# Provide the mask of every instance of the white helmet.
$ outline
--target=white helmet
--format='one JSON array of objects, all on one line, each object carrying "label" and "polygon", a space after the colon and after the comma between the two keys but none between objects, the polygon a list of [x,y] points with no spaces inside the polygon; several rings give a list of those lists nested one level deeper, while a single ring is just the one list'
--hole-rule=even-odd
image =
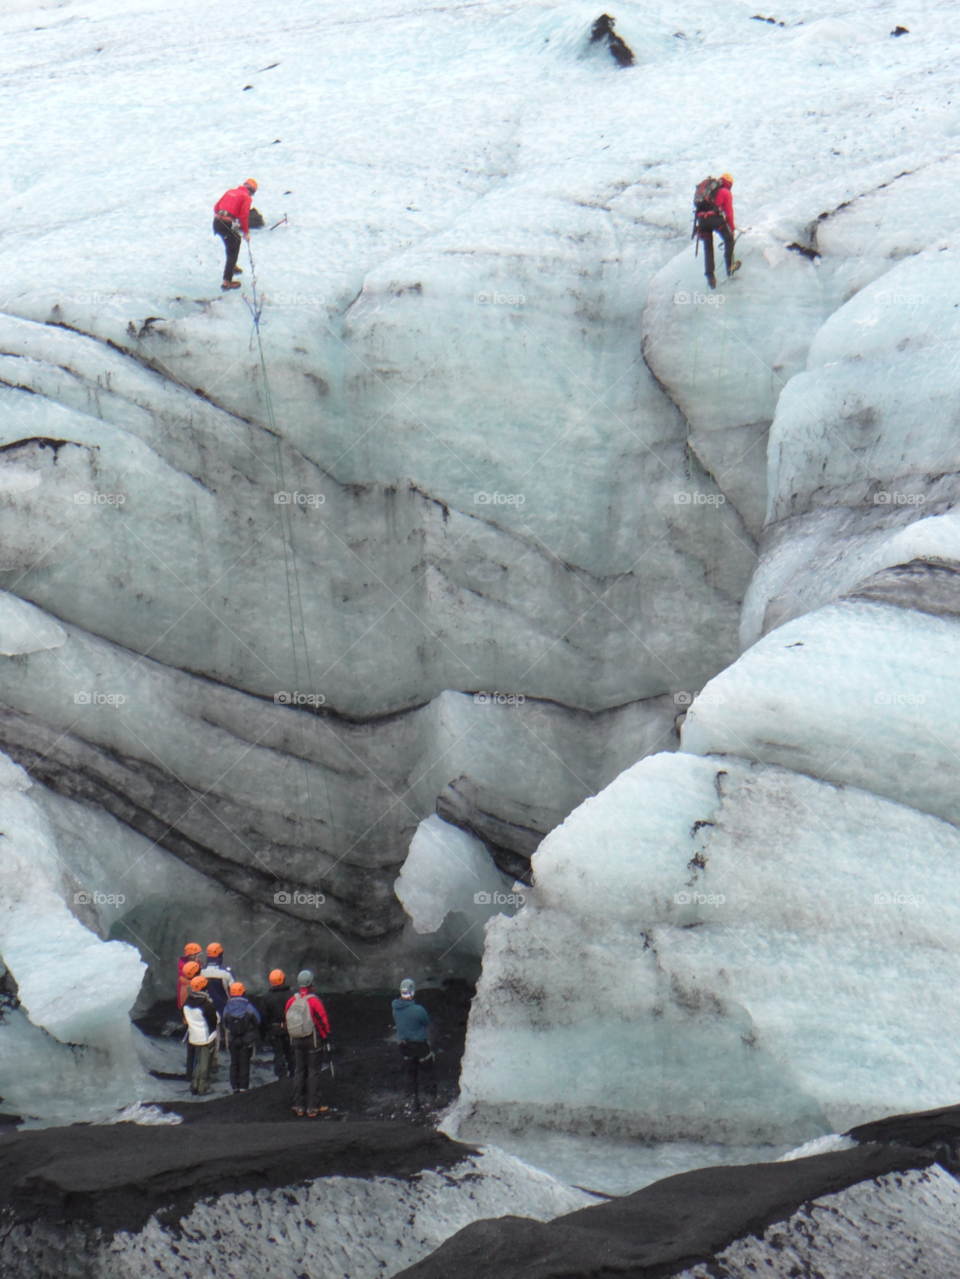
[{"label": "white helmet", "polygon": [[415,994],[416,990],[415,982],[409,978],[403,980],[400,985],[400,993],[402,998],[408,999],[412,999]]}]

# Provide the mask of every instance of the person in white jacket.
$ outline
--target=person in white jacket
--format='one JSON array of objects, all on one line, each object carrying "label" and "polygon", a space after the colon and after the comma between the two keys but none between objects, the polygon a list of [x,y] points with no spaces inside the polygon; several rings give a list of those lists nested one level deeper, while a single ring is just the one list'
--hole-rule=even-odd
[{"label": "person in white jacket", "polygon": [[190,981],[190,992],[183,1005],[183,1014],[188,1030],[189,1041],[196,1049],[195,1065],[191,1085],[191,1094],[202,1095],[210,1092],[209,1079],[214,1049],[219,1033],[219,1016],[211,998],[206,992],[208,981],[203,975],[197,975]]}]

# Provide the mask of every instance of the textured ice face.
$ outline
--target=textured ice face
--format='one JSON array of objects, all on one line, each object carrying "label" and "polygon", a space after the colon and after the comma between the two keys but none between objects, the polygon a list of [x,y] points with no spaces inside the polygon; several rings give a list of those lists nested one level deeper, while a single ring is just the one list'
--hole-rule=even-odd
[{"label": "textured ice face", "polygon": [[[545,840],[534,860],[535,886],[530,903],[515,917],[488,923],[483,975],[471,1015],[461,1086],[460,1132],[466,1139],[502,1125],[632,1135],[650,1140],[800,1141],[846,1128],[866,1114],[947,1104],[953,1093],[953,1065],[940,1029],[960,1018],[960,1007],[950,994],[960,920],[953,883],[960,845],[956,827],[875,795],[728,756],[675,754],[644,759],[576,811]],[[919,992],[937,991],[937,1030]]]}]

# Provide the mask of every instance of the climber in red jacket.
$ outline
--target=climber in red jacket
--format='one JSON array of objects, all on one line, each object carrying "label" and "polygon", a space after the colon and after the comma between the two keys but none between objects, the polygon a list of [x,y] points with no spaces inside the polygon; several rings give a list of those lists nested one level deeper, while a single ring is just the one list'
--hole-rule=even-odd
[{"label": "climber in red jacket", "polygon": [[728,277],[739,268],[740,263],[734,261],[735,227],[732,194],[733,177],[726,172],[720,179],[708,179],[699,185],[695,198],[695,232],[704,248],[706,278],[711,290],[716,288],[713,232],[719,233],[724,242],[726,272]]},{"label": "climber in red jacket", "polygon": [[249,241],[249,218],[252,196],[259,187],[255,179],[249,178],[242,185],[225,193],[215,204],[213,230],[223,240],[226,252],[226,260],[221,288],[225,291],[242,287],[239,282],[234,280],[233,275],[243,273],[237,265],[241,239]]}]

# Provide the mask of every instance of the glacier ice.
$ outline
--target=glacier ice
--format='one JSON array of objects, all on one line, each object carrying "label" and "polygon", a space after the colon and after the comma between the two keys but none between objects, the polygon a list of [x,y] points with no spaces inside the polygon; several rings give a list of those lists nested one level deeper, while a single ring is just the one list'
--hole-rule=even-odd
[{"label": "glacier ice", "polygon": [[[458,1131],[466,1138],[503,1126],[518,1129],[545,1127],[658,1140],[718,1140],[733,1144],[803,1140],[844,1129],[865,1115],[949,1102],[954,1074],[941,1030],[959,1015],[949,995],[959,922],[952,889],[960,838],[952,825],[874,794],[734,757],[679,753],[647,757],[578,809],[544,841],[534,859],[535,885],[530,902],[516,917],[488,922],[483,974],[471,1016],[461,1082]],[[938,1033],[930,1033],[934,1000]]]},{"label": "glacier ice", "polygon": [[200,1268],[218,1279],[283,1279],[303,1272],[363,1279],[393,1275],[424,1257],[463,1226],[477,1219],[518,1212],[541,1221],[596,1203],[598,1199],[566,1185],[492,1146],[440,1171],[427,1169],[408,1178],[328,1176],[283,1188],[223,1194],[197,1203],[172,1223],[152,1215],[140,1232],[118,1231],[110,1240],[76,1222],[62,1227],[45,1223],[15,1226],[4,1234],[0,1255],[8,1265],[35,1264],[39,1276],[52,1272],[38,1267],[61,1265],[77,1254],[96,1257],[97,1273],[108,1279],[138,1279],[146,1272],[175,1279],[192,1279]]},{"label": "glacier ice", "polygon": [[[950,225],[956,168],[952,10],[891,42],[887,12],[828,1],[779,28],[690,0],[663,14],[626,0],[616,19],[640,66],[623,74],[586,41],[596,11],[579,0],[433,10],[407,0],[375,0],[333,12],[239,0],[230,12],[245,38],[224,52],[217,13],[81,0],[62,9],[9,3],[0,18],[8,75],[0,89],[6,131],[0,393],[0,746],[35,779],[30,825],[55,843],[65,871],[10,854],[11,883],[79,947],[64,900],[79,890],[130,901],[83,903],[94,968],[121,936],[151,962],[141,999],[168,992],[183,919],[217,931],[257,969],[290,949],[316,955],[344,984],[392,979],[412,952],[429,968],[448,935],[407,928],[391,889],[415,835],[457,821],[429,856],[419,842],[400,878],[416,919],[432,924],[465,887],[429,882],[442,851],[460,847],[491,881],[544,867],[518,916],[492,918],[464,1085],[479,1105],[528,1106],[509,1092],[574,1014],[611,1042],[615,1105],[608,1107],[606,1067],[579,1046],[584,1105],[571,1080],[549,1122],[647,1123],[628,1068],[638,1026],[654,1026],[641,1052],[680,1053],[660,1105],[666,1132],[754,1132],[775,1111],[792,1140],[829,1125],[863,1083],[863,1104],[939,1094],[941,1070],[873,1094],[861,1076],[884,1021],[871,1010],[844,1092],[816,1079],[811,1044],[794,1044],[743,950],[751,928],[678,913],[666,886],[695,856],[681,823],[715,820],[716,805],[782,851],[784,883],[811,859],[811,830],[779,831],[780,801],[848,833],[826,878],[841,894],[874,865],[882,821],[906,840],[919,878],[933,874],[921,850],[950,846],[953,568],[955,256]],[[286,224],[253,237],[266,383],[247,308],[216,293],[220,250],[208,231],[211,198],[240,172],[258,172],[265,211]],[[700,174],[734,168],[743,270],[711,302],[689,243],[689,193]],[[775,895],[751,920],[774,987],[791,957],[823,972],[812,934]],[[619,830],[598,844],[585,823],[616,803],[621,772],[644,778],[641,849]],[[71,1013],[48,996],[11,914],[8,965],[66,1035]],[[601,1001],[590,1023],[583,992],[560,999],[567,973],[541,946],[584,958]],[[715,1046],[719,1063],[750,1062],[726,1104],[713,1085],[683,1114]],[[916,941],[896,990],[929,977],[927,942]],[[740,789],[711,799],[708,773],[731,759]],[[834,991],[809,1034],[858,1013]],[[640,991],[636,1009],[612,983],[618,955]],[[137,993],[127,959],[111,1016]],[[673,719],[699,689],[677,757]],[[324,916],[298,906],[295,889],[324,892]],[[872,914],[865,947],[896,944]],[[501,1008],[507,971],[523,995]],[[497,1067],[496,1020],[512,1044]],[[854,963],[851,990],[874,990]],[[743,864],[772,881],[753,851]]]}]

